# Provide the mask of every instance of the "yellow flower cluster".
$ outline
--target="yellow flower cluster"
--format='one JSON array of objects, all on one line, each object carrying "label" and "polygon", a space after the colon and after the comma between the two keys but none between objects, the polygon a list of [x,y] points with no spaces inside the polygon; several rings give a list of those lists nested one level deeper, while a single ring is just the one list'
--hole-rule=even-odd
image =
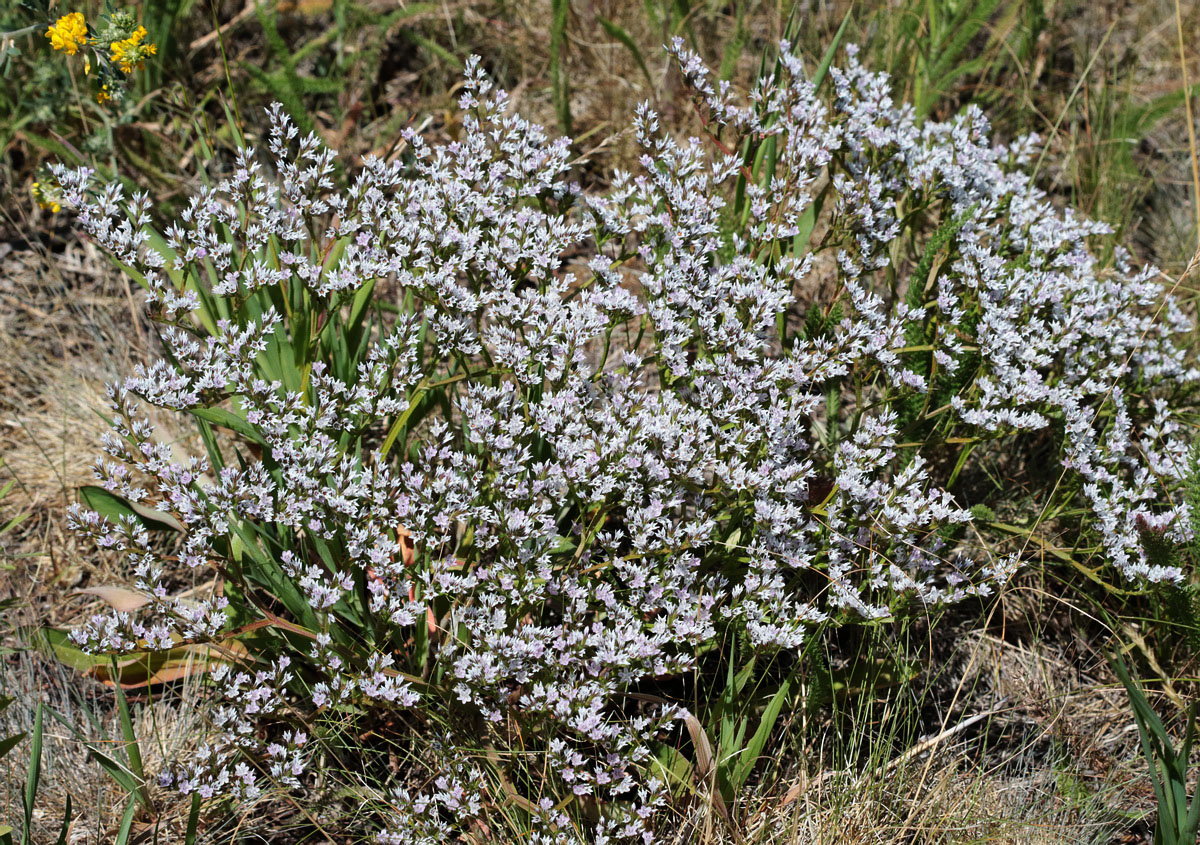
[{"label": "yellow flower cluster", "polygon": [[87,41],[87,26],[83,13],[73,12],[60,18],[47,29],[46,36],[50,40],[54,50],[65,52],[69,55],[74,55]]},{"label": "yellow flower cluster", "polygon": [[129,74],[135,69],[142,69],[146,58],[156,54],[157,50],[156,45],[149,43],[142,43],[148,31],[140,25],[128,38],[112,42],[110,46],[111,54],[111,61],[118,64],[122,72]]},{"label": "yellow flower cluster", "polygon": [[[104,14],[98,23],[89,27],[82,12],[75,12],[62,16],[47,29],[45,35],[51,42],[53,49],[74,56],[83,49],[83,74],[93,80],[93,95],[99,104],[121,99],[126,89],[122,76],[144,68],[147,59],[158,54],[156,45],[146,40],[148,33],[145,27],[138,25],[130,12],[121,9]],[[97,67],[93,67],[93,58],[97,60]]]}]

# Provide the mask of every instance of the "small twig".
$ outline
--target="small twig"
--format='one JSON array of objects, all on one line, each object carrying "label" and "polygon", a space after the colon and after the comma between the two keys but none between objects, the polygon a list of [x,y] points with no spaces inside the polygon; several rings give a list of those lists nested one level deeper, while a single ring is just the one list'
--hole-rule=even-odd
[{"label": "small twig", "polygon": [[913,758],[921,755],[933,749],[947,740],[977,723],[1001,712],[1005,709],[1003,705],[1008,701],[1007,696],[999,702],[997,706],[987,711],[975,715],[917,744],[886,764],[882,769],[877,772],[877,776],[881,776],[904,764]]},{"label": "small twig", "polygon": [[189,46],[189,53],[195,53],[207,47],[219,39],[223,35],[246,20],[254,14],[256,6],[255,0],[248,0],[244,8],[228,21],[206,34],[193,40]]},{"label": "small twig", "polygon": [[[874,771],[874,777],[880,778],[913,759],[929,751],[981,721],[1003,711],[1003,705],[1008,701],[1007,697],[1000,701],[998,705],[990,710],[977,714],[918,743],[884,765]],[[786,806],[794,802],[805,791],[822,786],[836,775],[847,773],[834,770],[826,770],[811,783],[806,777],[801,779],[790,788],[779,805]]]}]

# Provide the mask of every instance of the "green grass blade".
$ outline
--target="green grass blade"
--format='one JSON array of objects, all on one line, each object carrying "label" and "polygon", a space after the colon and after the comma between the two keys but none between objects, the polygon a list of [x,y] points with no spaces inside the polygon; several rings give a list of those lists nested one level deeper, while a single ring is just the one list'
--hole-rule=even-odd
[{"label": "green grass blade", "polygon": [[[1174,800],[1168,769],[1163,765],[1162,752],[1168,750],[1164,746],[1167,734],[1164,725],[1150,706],[1140,687],[1132,678],[1122,659],[1117,655],[1112,655],[1110,665],[1127,692],[1133,708],[1135,720],[1159,810],[1159,828],[1163,825],[1165,817],[1169,817]],[[1157,753],[1155,747],[1156,741],[1159,747]]]},{"label": "green grass blade", "polygon": [[60,827],[59,835],[56,841],[56,845],[67,845],[68,841],[68,835],[72,818],[72,801],[70,793],[67,793],[65,801],[65,805],[63,821]]},{"label": "green grass blade", "polygon": [[1192,802],[1186,817],[1181,839],[1184,841],[1195,841],[1200,833],[1200,794],[1192,796]]},{"label": "green grass blade", "polygon": [[119,682],[120,675],[115,656],[111,660],[111,668],[114,692],[117,700],[121,729],[130,770],[139,783],[135,795],[147,810],[152,809],[152,803],[145,775],[143,762],[127,699]]},{"label": "green grass blade", "polygon": [[209,423],[234,431],[251,441],[263,446],[269,445],[263,435],[246,420],[244,416],[227,409],[215,407],[207,408],[193,408],[188,410],[191,414]]},{"label": "green grass blade", "polygon": [[174,59],[178,52],[178,43],[176,38],[172,37],[177,21],[189,11],[192,5],[192,0],[146,0],[142,9],[142,22],[148,32],[148,40],[156,45],[158,52],[154,59],[146,64],[143,87],[148,91],[161,85],[164,66]]},{"label": "green grass blade", "polygon": [[972,39],[983,30],[1000,0],[982,0],[965,4],[956,19],[950,24],[950,37],[938,48],[938,55],[926,74],[927,79],[933,84],[935,93],[941,93],[937,86],[941,81],[956,74],[956,69]]},{"label": "green grass blade", "polygon": [[200,795],[197,793],[193,793],[189,812],[185,837],[185,845],[195,845],[197,835],[201,803]]},{"label": "green grass blade", "polygon": [[[462,61],[450,51],[435,41],[409,29],[404,29],[399,32],[405,39],[424,49],[457,70],[461,70],[463,66]],[[345,84],[342,80],[330,80],[335,86],[334,91],[344,88]]]},{"label": "green grass blade", "polygon": [[21,733],[8,737],[0,741],[0,757],[4,756],[29,735],[26,731]]},{"label": "green grass blade", "polygon": [[123,815],[120,827],[115,840],[116,845],[125,845],[129,842],[132,825],[138,801],[135,795],[130,800]]},{"label": "green grass blade", "polygon": [[24,793],[24,826],[22,832],[22,845],[32,842],[32,829],[33,811],[40,779],[42,745],[43,741],[43,728],[44,706],[39,702],[36,712]]},{"label": "green grass blade", "polygon": [[763,753],[766,744],[777,722],[790,693],[794,672],[785,678],[765,709],[755,733],[740,754],[731,780],[735,790],[740,790],[747,780]]},{"label": "green grass blade", "polygon": [[127,766],[107,753],[92,745],[87,745],[89,754],[105,771],[114,781],[136,800],[141,785],[137,778]]},{"label": "green grass blade", "polygon": [[653,85],[651,75],[640,50],[633,39],[626,30],[607,18],[597,15],[596,20],[609,36],[613,38],[626,47],[641,71],[648,84]]},{"label": "green grass blade", "polygon": [[718,72],[718,79],[727,80],[731,79],[736,68],[738,60],[742,54],[749,34],[745,23],[746,11],[745,5],[737,2],[735,13],[735,23],[733,35],[727,42],[724,48]]},{"label": "green grass blade", "polygon": [[554,105],[561,131],[566,135],[571,135],[572,125],[570,106],[569,83],[564,66],[564,57],[566,37],[566,29],[569,12],[569,0],[551,0],[551,22],[549,48],[550,54],[550,72]]},{"label": "green grass blade", "polygon": [[827,75],[833,60],[844,36],[851,18],[853,7],[844,16],[839,27],[825,52],[811,80],[815,88],[819,89]]}]

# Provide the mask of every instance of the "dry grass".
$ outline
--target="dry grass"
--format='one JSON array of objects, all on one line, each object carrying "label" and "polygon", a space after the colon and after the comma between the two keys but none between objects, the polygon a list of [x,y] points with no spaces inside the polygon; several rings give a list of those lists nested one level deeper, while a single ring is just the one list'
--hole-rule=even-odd
[{"label": "dry grass", "polygon": [[0,453],[4,461],[3,472],[18,485],[5,505],[30,515],[19,529],[5,538],[5,552],[15,564],[6,592],[35,600],[42,622],[60,618],[65,591],[82,583],[101,561],[92,550],[79,547],[64,525],[65,506],[74,500],[76,487],[89,482],[101,435],[107,427],[98,413],[104,409],[104,386],[144,354],[132,312],[136,304],[103,257],[90,244],[71,241],[58,254],[34,250],[11,251],[0,260],[0,295],[10,306],[0,318]]},{"label": "dry grass", "polygon": [[[102,842],[113,833],[124,809],[124,792],[90,759],[80,735],[103,746],[119,735],[110,689],[53,660],[32,634],[41,626],[64,626],[99,607],[74,593],[75,588],[123,580],[115,559],[79,542],[65,525],[65,511],[79,486],[92,480],[91,471],[106,424],[98,414],[105,410],[105,386],[146,356],[148,337],[135,296],[98,250],[73,238],[51,250],[0,248],[0,297],[6,306],[0,312],[0,470],[15,483],[0,521],[25,513],[27,519],[0,541],[3,560],[11,568],[0,571],[0,598],[18,598],[17,610],[4,618],[0,630],[4,647],[17,649],[1,659],[0,694],[16,699],[0,716],[0,737],[31,730],[39,701],[59,714],[79,735],[46,716],[42,775],[35,821],[38,841],[55,841],[69,794],[76,819],[69,842]],[[155,772],[164,760],[186,754],[198,735],[199,719],[187,705],[186,690],[179,690],[167,701],[146,699],[136,722],[149,769]],[[28,758],[15,752],[0,759],[0,805],[19,809]]]},{"label": "dry grass", "polygon": [[[0,693],[17,699],[0,717],[0,731],[3,735],[32,730],[33,715],[39,702],[59,714],[66,724],[45,715],[41,781],[34,816],[35,843],[55,843],[70,795],[73,819],[68,840],[70,844],[112,842],[129,797],[89,756],[89,745],[119,757],[112,738],[122,736],[108,687],[80,677],[75,672],[35,651],[25,651],[9,661],[0,683]],[[203,726],[197,711],[187,706],[188,690],[185,686],[168,699],[144,699],[136,711],[135,728],[148,772],[158,772],[168,760],[184,759],[194,749]],[[17,753],[0,760],[0,803],[9,808],[20,808],[27,760]],[[159,826],[162,841],[181,841],[186,808],[176,796],[155,790],[155,796],[163,813]]]}]

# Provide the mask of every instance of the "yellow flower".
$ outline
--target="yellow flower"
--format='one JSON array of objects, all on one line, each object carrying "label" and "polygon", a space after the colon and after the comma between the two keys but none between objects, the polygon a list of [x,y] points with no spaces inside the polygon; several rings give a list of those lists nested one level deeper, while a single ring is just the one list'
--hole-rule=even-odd
[{"label": "yellow flower", "polygon": [[96,94],[96,101],[101,104],[112,99],[112,97],[109,86],[106,82],[99,89]]},{"label": "yellow flower", "polygon": [[111,61],[119,65],[122,72],[129,74],[135,69],[143,69],[145,60],[149,56],[156,55],[157,50],[155,44],[141,43],[148,31],[140,25],[128,38],[112,42],[110,46],[111,54]]},{"label": "yellow flower", "polygon": [[36,181],[32,183],[31,189],[34,199],[38,206],[43,209],[48,210],[52,213],[56,213],[61,210],[61,206],[54,196],[49,193],[46,186]]},{"label": "yellow flower", "polygon": [[47,29],[46,37],[51,40],[52,48],[57,51],[63,51],[72,56],[87,42],[87,26],[83,13],[75,12],[61,17]]}]

